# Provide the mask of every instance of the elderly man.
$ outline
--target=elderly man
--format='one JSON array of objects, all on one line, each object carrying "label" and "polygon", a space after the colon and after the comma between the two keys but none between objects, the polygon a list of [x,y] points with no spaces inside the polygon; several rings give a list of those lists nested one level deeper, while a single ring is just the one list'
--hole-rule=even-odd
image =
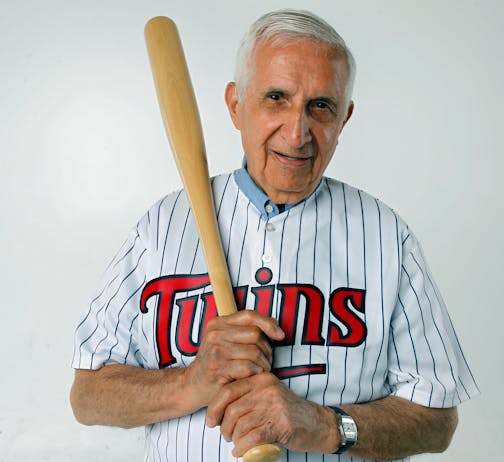
[{"label": "elderly man", "polygon": [[325,21],[306,11],[281,10],[260,17],[244,37],[238,55],[235,81],[227,86],[225,96],[233,124],[241,133],[245,157],[242,169],[212,179],[219,225],[239,310],[237,314],[218,318],[196,229],[184,191],[173,192],[154,205],[139,222],[109,267],[77,328],[73,366],[76,370],[71,399],[76,418],[83,423],[129,427],[146,425],[145,460],[232,460],[259,443],[280,443],[285,460],[320,460],[320,452],[329,460],[404,459],[416,453],[443,451],[448,446],[457,423],[456,406],[479,392],[462,353],[447,312],[413,232],[390,208],[368,194],[323,175],[355,106],[351,98],[355,63],[342,38]]}]

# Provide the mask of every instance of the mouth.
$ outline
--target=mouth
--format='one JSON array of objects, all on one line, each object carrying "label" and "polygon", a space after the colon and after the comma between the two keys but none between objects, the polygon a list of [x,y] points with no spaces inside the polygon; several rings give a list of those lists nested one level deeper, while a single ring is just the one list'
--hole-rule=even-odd
[{"label": "mouth", "polygon": [[276,151],[270,151],[274,157],[281,163],[286,166],[299,167],[304,166],[312,160],[313,156],[290,156],[286,154]]}]

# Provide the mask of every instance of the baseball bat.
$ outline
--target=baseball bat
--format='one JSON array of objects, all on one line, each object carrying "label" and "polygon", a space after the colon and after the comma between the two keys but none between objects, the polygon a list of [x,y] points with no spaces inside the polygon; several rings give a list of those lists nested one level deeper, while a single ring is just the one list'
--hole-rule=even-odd
[{"label": "baseball bat", "polygon": [[[196,101],[180,38],[175,23],[167,17],[154,17],[148,21],[145,27],[145,37],[158,99],[165,128],[199,233],[211,284],[219,316],[229,315],[237,311],[232,287],[219,233],[210,181],[202,128]],[[273,444],[265,444],[250,449],[243,457],[244,462],[276,462],[281,456],[281,448]]]}]

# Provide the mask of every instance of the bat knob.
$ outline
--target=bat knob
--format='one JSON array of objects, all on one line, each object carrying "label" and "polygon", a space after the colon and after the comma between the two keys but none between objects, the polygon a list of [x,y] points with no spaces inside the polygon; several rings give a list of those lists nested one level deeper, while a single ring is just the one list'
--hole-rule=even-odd
[{"label": "bat knob", "polygon": [[265,444],[254,447],[250,449],[244,454],[243,459],[244,462],[278,462],[281,458],[282,454],[282,450],[280,446],[273,444]]}]

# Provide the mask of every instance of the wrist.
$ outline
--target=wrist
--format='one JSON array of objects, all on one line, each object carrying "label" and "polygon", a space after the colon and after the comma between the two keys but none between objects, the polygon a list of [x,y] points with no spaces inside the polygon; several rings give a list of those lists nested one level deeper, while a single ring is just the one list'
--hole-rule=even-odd
[{"label": "wrist", "polygon": [[323,408],[326,414],[326,420],[328,423],[326,433],[326,437],[325,446],[323,452],[327,454],[332,454],[336,452],[339,448],[341,444],[341,435],[339,429],[339,417],[329,406],[324,406]]},{"label": "wrist", "polygon": [[325,454],[331,454],[340,447],[340,438],[338,428],[338,419],[334,412],[328,407],[309,401],[306,402],[314,411],[307,409],[305,414],[311,416],[303,430],[295,432],[296,436],[296,442],[287,446],[290,449],[301,452],[315,452]]},{"label": "wrist", "polygon": [[180,375],[181,385],[180,390],[182,393],[179,398],[184,405],[187,414],[195,412],[208,405],[207,393],[201,387],[198,378],[198,374],[192,362],[192,364],[184,368],[180,368],[181,376]]}]

